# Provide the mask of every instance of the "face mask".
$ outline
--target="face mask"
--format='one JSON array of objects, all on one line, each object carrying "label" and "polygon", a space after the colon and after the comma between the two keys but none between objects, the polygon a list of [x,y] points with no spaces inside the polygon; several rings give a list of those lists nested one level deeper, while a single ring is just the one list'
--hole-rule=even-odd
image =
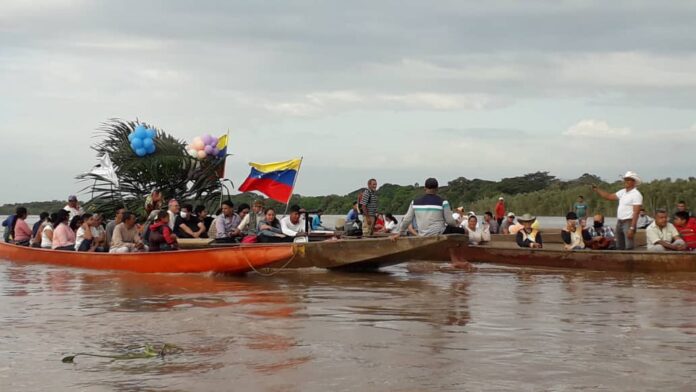
[{"label": "face mask", "polygon": [[181,218],[186,219],[188,215],[188,213],[186,212],[181,212],[180,214]]},{"label": "face mask", "polygon": [[601,228],[603,226],[603,222],[599,221],[600,222],[594,222],[593,225],[595,228]]}]

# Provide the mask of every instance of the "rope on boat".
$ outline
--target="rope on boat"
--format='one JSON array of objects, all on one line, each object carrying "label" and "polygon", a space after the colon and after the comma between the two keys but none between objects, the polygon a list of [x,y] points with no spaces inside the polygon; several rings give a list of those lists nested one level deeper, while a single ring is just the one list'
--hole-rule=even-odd
[{"label": "rope on boat", "polygon": [[266,277],[270,277],[275,275],[281,272],[293,261],[295,257],[299,252],[298,248],[295,246],[293,246],[293,254],[283,266],[273,271],[268,273],[262,272],[254,267],[250,262],[244,250],[242,252],[244,258],[251,270],[260,275]]}]

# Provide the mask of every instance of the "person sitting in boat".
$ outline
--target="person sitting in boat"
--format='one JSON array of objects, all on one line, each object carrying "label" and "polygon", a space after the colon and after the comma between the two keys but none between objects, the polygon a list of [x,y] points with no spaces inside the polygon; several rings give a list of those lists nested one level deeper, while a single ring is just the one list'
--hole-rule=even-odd
[{"label": "person sitting in boat", "polygon": [[357,201],[354,201],[352,205],[351,209],[347,214],[345,219],[344,230],[346,235],[353,236],[358,236],[362,235],[362,223],[359,218],[359,205]]},{"label": "person sitting in boat", "polygon": [[241,221],[239,215],[234,212],[234,206],[233,202],[229,200],[225,200],[222,204],[222,213],[215,218],[214,222],[216,234],[215,242],[220,243],[231,243],[238,242],[242,235],[242,231],[238,228]]},{"label": "person sitting in boat", "polygon": [[35,222],[32,228],[32,239],[31,243],[32,247],[40,247],[40,228],[45,224],[49,217],[49,212],[41,212],[39,216],[39,221]]},{"label": "person sitting in boat", "polygon": [[129,253],[144,250],[145,248],[138,233],[138,229],[136,226],[137,218],[133,213],[127,212],[123,212],[123,222],[119,224],[115,227],[109,252],[112,253]]},{"label": "person sitting in boat", "polygon": [[516,223],[513,224],[508,226],[507,231],[508,229],[509,234],[515,235],[524,228],[523,224],[518,219]]},{"label": "person sitting in boat", "polygon": [[696,218],[690,217],[690,213],[687,211],[678,211],[674,214],[673,223],[675,227],[684,241],[687,249],[691,251],[696,250]]},{"label": "person sitting in boat", "polygon": [[378,212],[375,216],[375,222],[373,228],[373,233],[385,233],[385,223],[384,216],[383,214]]},{"label": "person sitting in boat", "polygon": [[145,204],[145,212],[149,215],[152,211],[157,210],[162,210],[163,197],[162,192],[158,189],[153,189],[151,193],[146,197]]},{"label": "person sitting in boat", "polygon": [[461,206],[455,209],[452,215],[453,218],[459,227],[464,227],[467,225],[467,217],[464,213],[464,208],[465,207]]},{"label": "person sitting in boat", "polygon": [[149,251],[163,251],[178,250],[178,244],[176,236],[174,235],[169,227],[169,215],[167,211],[159,211],[155,221],[149,228],[148,243],[149,247]]},{"label": "person sitting in boat", "polygon": [[93,215],[90,213],[84,213],[82,216],[83,223],[80,226],[76,231],[75,250],[83,252],[94,251],[93,241],[94,239],[93,234],[91,229],[94,224],[93,219]]},{"label": "person sitting in boat", "polygon": [[105,247],[108,252],[113,234],[114,229],[116,225],[120,224],[122,221],[122,216],[126,209],[124,208],[120,208],[115,211],[115,219],[111,220],[106,224],[105,233]]},{"label": "person sitting in boat", "polygon": [[514,226],[515,222],[515,214],[512,212],[508,212],[508,213],[505,220],[504,219],[500,225],[499,235],[500,234],[511,234],[509,230],[510,226]]},{"label": "person sitting in boat", "polygon": [[390,213],[386,213],[385,216],[385,232],[390,233],[396,233],[398,229],[398,220]]},{"label": "person sitting in boat", "polygon": [[190,204],[184,204],[181,208],[180,214],[175,218],[174,231],[178,238],[202,238],[207,237],[207,231],[204,224],[198,220],[198,219],[193,213],[193,206]]},{"label": "person sitting in boat", "polygon": [[49,217],[42,226],[41,226],[37,235],[40,239],[39,240],[39,248],[46,249],[52,249],[52,241],[53,235],[54,225],[57,219],[57,213],[51,213]]},{"label": "person sitting in boat", "polygon": [[280,221],[276,217],[275,210],[269,207],[265,212],[265,218],[258,223],[257,230],[257,238],[258,242],[263,243],[292,242],[294,238],[286,236],[283,232]]},{"label": "person sitting in boat", "polygon": [[578,217],[576,213],[571,211],[566,214],[566,226],[561,231],[561,237],[564,243],[564,250],[579,250],[585,248],[585,242],[591,241],[592,239],[589,233],[582,225],[578,224]]},{"label": "person sitting in boat", "polygon": [[640,208],[639,216],[637,221],[636,226],[639,229],[646,229],[653,221],[653,219],[649,216],[647,214],[644,208]]},{"label": "person sitting in boat", "polygon": [[68,198],[68,203],[64,208],[69,214],[69,218],[71,222],[74,217],[84,214],[84,210],[82,208],[79,203],[76,195],[70,195]]},{"label": "person sitting in boat", "polygon": [[311,225],[311,230],[316,231],[323,231],[327,230],[323,225],[321,218],[323,214],[323,210],[322,209],[318,209],[315,216],[312,218]]},{"label": "person sitting in boat", "polygon": [[288,237],[293,238],[300,237],[306,235],[306,223],[304,218],[302,215],[302,209],[297,205],[292,205],[289,210],[289,214],[281,219],[280,222],[282,233]]},{"label": "person sitting in boat", "polygon": [[32,232],[27,223],[26,224],[26,219],[28,215],[28,210],[24,207],[21,206],[16,208],[16,217],[14,221],[13,234],[13,239],[15,244],[23,246],[29,246],[32,238]]},{"label": "person sitting in boat", "polygon": [[3,241],[9,243],[13,241],[12,237],[13,233],[14,223],[16,219],[16,215],[10,215],[2,222],[2,226],[6,228],[4,230]]},{"label": "person sitting in boat", "polygon": [[61,210],[57,212],[52,237],[51,245],[53,250],[75,251],[75,232],[69,227],[69,213],[65,210]]},{"label": "person sitting in boat", "polygon": [[262,200],[257,200],[252,204],[251,211],[244,216],[240,216],[241,220],[240,225],[239,223],[238,228],[243,235],[257,235],[257,224],[265,218],[264,213],[264,204]]},{"label": "person sitting in boat", "polygon": [[588,228],[588,231],[590,239],[589,243],[585,244],[593,250],[598,250],[615,249],[615,237],[614,232],[611,227],[604,225],[604,216],[601,214],[596,214],[593,218],[593,225]]},{"label": "person sitting in boat", "polygon": [[523,229],[517,232],[516,237],[516,241],[519,247],[528,248],[543,248],[543,243],[542,236],[538,229],[531,228],[536,219],[536,217],[526,213],[517,219],[523,225]]},{"label": "person sitting in boat", "polygon": [[686,244],[673,224],[668,221],[668,215],[666,210],[662,209],[659,209],[655,211],[654,221],[646,230],[647,246],[647,250],[652,252],[677,251],[681,251],[686,249]]},{"label": "person sitting in boat", "polygon": [[402,220],[397,233],[393,234],[391,238],[396,239],[401,235],[406,233],[409,225],[416,219],[418,223],[417,226],[417,232],[419,236],[432,236],[455,233],[460,234],[466,234],[467,230],[458,226],[452,216],[452,212],[448,201],[441,198],[437,193],[439,185],[435,178],[428,178],[425,182],[425,195],[411,202],[408,211]]},{"label": "person sitting in boat", "polygon": [[201,238],[209,238],[208,234],[213,224],[214,218],[209,215],[207,208],[203,205],[197,205],[194,209],[194,213],[198,220],[204,224],[205,228],[205,236]]},{"label": "person sitting in boat", "polygon": [[486,211],[484,214],[484,225],[488,225],[490,234],[497,234],[499,229],[499,225],[495,219],[493,219],[493,215],[491,211]]},{"label": "person sitting in boat", "polygon": [[468,218],[466,229],[468,233],[468,243],[471,245],[478,245],[484,242],[489,242],[491,238],[490,230],[488,224],[478,225],[478,219],[476,215],[470,215]]}]

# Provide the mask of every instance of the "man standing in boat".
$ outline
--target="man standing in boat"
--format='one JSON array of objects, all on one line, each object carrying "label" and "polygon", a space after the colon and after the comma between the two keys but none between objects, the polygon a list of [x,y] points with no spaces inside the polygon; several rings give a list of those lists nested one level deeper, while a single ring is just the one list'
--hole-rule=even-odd
[{"label": "man standing in boat", "polygon": [[643,197],[636,187],[641,184],[641,180],[636,173],[632,171],[628,171],[623,177],[625,188],[615,193],[610,193],[603,190],[592,184],[592,190],[605,199],[619,202],[617,213],[616,237],[617,241],[616,248],[619,250],[632,250],[634,247],[634,238],[640,211],[643,203]]},{"label": "man standing in boat", "polygon": [[451,208],[449,202],[437,195],[438,187],[438,181],[434,178],[428,178],[425,183],[425,195],[417,199],[412,201],[406,214],[402,220],[397,233],[390,238],[396,239],[403,234],[405,234],[409,226],[415,219],[418,223],[417,232],[419,236],[434,236],[442,234],[449,234],[453,233],[466,234],[467,230],[463,228],[457,227],[457,222],[453,219]]},{"label": "man standing in boat", "polygon": [[76,216],[80,216],[84,214],[84,211],[81,206],[80,206],[76,195],[70,195],[68,198],[68,204],[63,209],[69,213],[69,219],[72,220],[72,218]]},{"label": "man standing in boat", "polygon": [[[364,217],[363,224],[363,235],[373,235],[376,219],[378,200],[376,192],[377,190],[377,182],[375,178],[368,180],[367,188],[362,191],[359,198],[360,209]],[[451,210],[450,212],[450,218],[451,216]]]}]

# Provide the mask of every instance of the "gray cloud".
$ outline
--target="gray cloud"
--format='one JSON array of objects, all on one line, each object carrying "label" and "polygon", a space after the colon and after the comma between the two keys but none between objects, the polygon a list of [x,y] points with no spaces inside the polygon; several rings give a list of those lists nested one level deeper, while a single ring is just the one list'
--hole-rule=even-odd
[{"label": "gray cloud", "polygon": [[[243,177],[247,160],[273,160],[305,154],[307,179],[300,182],[298,190],[307,193],[342,193],[356,188],[370,171],[390,182],[415,182],[428,175],[500,177],[551,168],[571,177],[575,174],[564,153],[550,150],[563,147],[564,132],[584,120],[609,123],[614,128],[630,128],[632,137],[643,132],[666,135],[665,129],[686,130],[696,121],[696,78],[690,70],[695,68],[696,3],[686,2],[613,1],[592,4],[584,1],[404,2],[334,2],[120,1],[45,0],[40,6],[17,0],[5,0],[0,17],[0,136],[12,139],[13,151],[0,157],[0,164],[25,162],[22,174],[9,173],[9,181],[20,184],[43,173],[39,162],[48,157],[55,172],[45,190],[20,187],[1,192],[0,201],[61,197],[75,189],[72,176],[92,166],[91,133],[107,117],[141,118],[183,138],[231,129],[236,150],[229,164],[235,176]],[[520,158],[514,167],[499,159],[484,160],[465,151],[495,151],[503,140],[532,150],[537,159]],[[626,162],[598,158],[613,151],[597,146],[595,151],[580,152],[594,163],[577,168],[578,173],[596,168],[599,174],[622,171]],[[625,143],[635,149],[649,151],[650,142],[640,137]],[[677,156],[663,171],[684,172],[681,160]],[[327,169],[343,175],[327,177]],[[322,172],[310,169],[321,164]]]}]

